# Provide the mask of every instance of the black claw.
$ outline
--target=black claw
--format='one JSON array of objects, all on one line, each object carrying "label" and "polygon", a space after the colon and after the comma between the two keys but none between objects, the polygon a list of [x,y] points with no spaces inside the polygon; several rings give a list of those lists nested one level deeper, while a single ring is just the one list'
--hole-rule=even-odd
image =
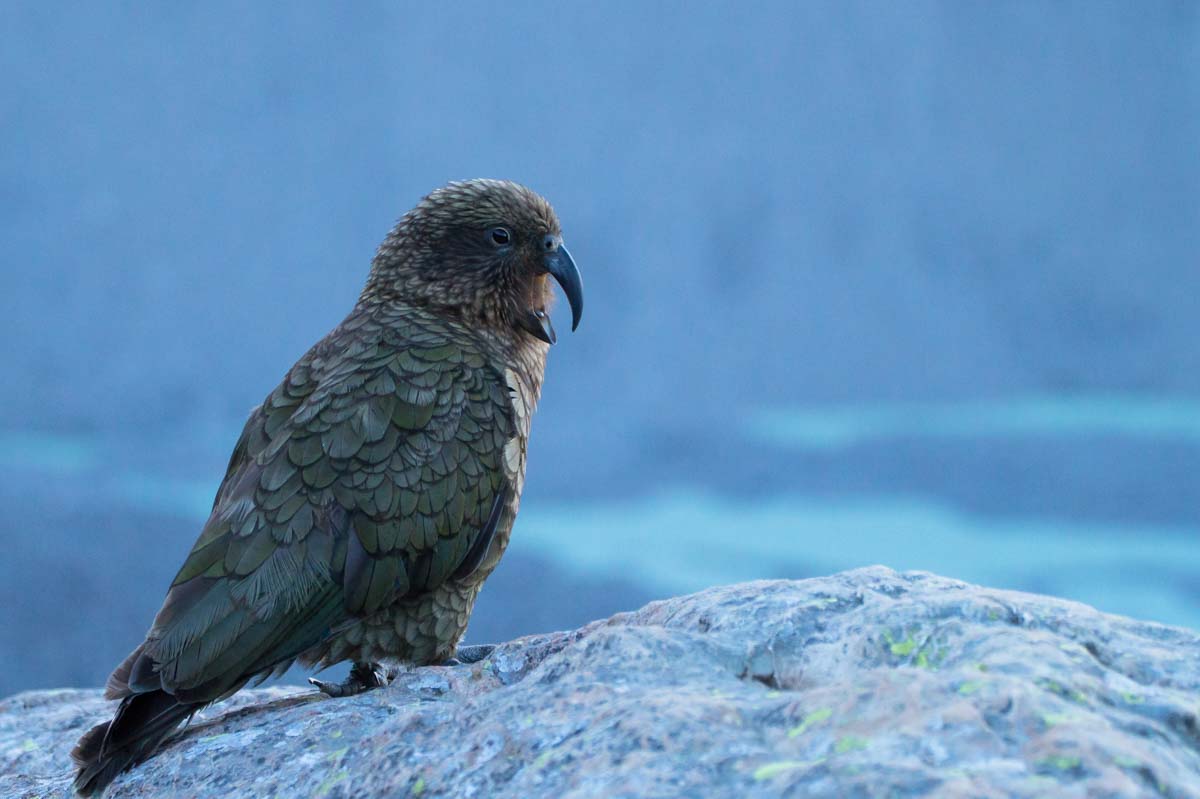
[{"label": "black claw", "polygon": [[483,660],[490,656],[495,649],[495,645],[472,645],[458,648],[456,655],[452,660],[456,660],[460,663],[465,664],[473,664]]},{"label": "black claw", "polygon": [[387,680],[379,664],[365,663],[355,663],[346,679],[339,683],[326,682],[313,678],[309,678],[309,683],[317,687],[320,691],[333,698],[337,698],[353,696],[375,688],[381,687],[387,684]]},{"label": "black claw", "polygon": [[344,690],[342,684],[328,682],[313,678],[308,678],[308,682],[315,687],[321,692],[332,698],[338,698],[344,695]]}]

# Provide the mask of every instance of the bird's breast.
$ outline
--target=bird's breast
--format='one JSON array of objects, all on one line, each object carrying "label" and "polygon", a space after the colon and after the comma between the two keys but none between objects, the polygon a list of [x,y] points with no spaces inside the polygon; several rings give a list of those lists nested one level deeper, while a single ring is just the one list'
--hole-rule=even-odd
[{"label": "bird's breast", "polygon": [[515,369],[507,368],[504,373],[505,382],[512,402],[513,418],[516,433],[505,445],[503,453],[505,475],[508,481],[515,489],[514,493],[518,499],[523,489],[528,438],[531,427],[532,416],[537,403],[540,386],[540,379],[535,383]]}]

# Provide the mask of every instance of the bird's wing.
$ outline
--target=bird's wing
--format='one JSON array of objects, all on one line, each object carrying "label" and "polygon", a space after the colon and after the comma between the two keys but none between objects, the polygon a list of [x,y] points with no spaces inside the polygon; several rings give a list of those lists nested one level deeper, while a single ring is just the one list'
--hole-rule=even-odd
[{"label": "bird's wing", "polygon": [[401,348],[361,331],[344,344],[315,348],[252,415],[234,453],[209,520],[174,582],[143,647],[123,667],[130,692],[161,688],[191,701],[216,698],[245,680],[313,646],[340,623],[377,611],[402,595],[419,595],[477,566],[509,492],[503,462],[515,434],[511,397],[504,379],[475,351],[431,334],[417,335],[412,345]]}]

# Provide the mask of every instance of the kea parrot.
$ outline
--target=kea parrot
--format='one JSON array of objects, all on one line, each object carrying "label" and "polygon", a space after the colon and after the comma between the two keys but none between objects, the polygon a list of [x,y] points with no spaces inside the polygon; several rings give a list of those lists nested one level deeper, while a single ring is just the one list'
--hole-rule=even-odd
[{"label": "kea parrot", "polygon": [[522,494],[531,417],[540,394],[548,348],[557,339],[549,314],[554,280],[563,288],[576,329],[583,309],[581,277],[563,241],[559,222],[550,204],[535,192],[513,182],[479,179],[448,184],[423,198],[387,235],[373,258],[365,286],[348,316],[299,360],[247,420],[198,539],[172,582],[146,637],[109,676],[104,696],[121,701],[112,719],[89,730],[72,751],[79,794],[101,792],[119,773],[150,756],[166,737],[200,708],[233,694],[249,681],[283,673],[293,662],[319,669],[345,660],[354,664],[344,683],[311,682],[330,696],[344,696],[381,685],[388,679],[383,663],[448,664],[485,658],[490,647],[458,647],[478,592],[506,548]]}]

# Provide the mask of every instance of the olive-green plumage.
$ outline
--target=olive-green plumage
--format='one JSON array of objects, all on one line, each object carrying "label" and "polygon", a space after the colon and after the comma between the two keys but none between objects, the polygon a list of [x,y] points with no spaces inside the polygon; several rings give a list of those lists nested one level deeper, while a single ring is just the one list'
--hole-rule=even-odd
[{"label": "olive-green plumage", "polygon": [[293,662],[322,666],[345,660],[365,665],[388,658],[422,665],[452,658],[478,591],[506,547],[523,485],[530,418],[539,395],[548,343],[555,340],[547,312],[550,275],[564,285],[576,323],[582,304],[579,280],[550,205],[526,188],[496,180],[450,184],[429,196],[399,222],[377,253],[365,288],[350,316],[299,360],[249,419],[235,447],[210,515],[145,639],[109,678],[106,695],[123,701],[114,719],[83,736],[73,755],[79,767],[76,788],[85,795],[104,788],[121,770],[150,755],[165,736],[198,708],[239,690],[249,679],[283,671]]}]

